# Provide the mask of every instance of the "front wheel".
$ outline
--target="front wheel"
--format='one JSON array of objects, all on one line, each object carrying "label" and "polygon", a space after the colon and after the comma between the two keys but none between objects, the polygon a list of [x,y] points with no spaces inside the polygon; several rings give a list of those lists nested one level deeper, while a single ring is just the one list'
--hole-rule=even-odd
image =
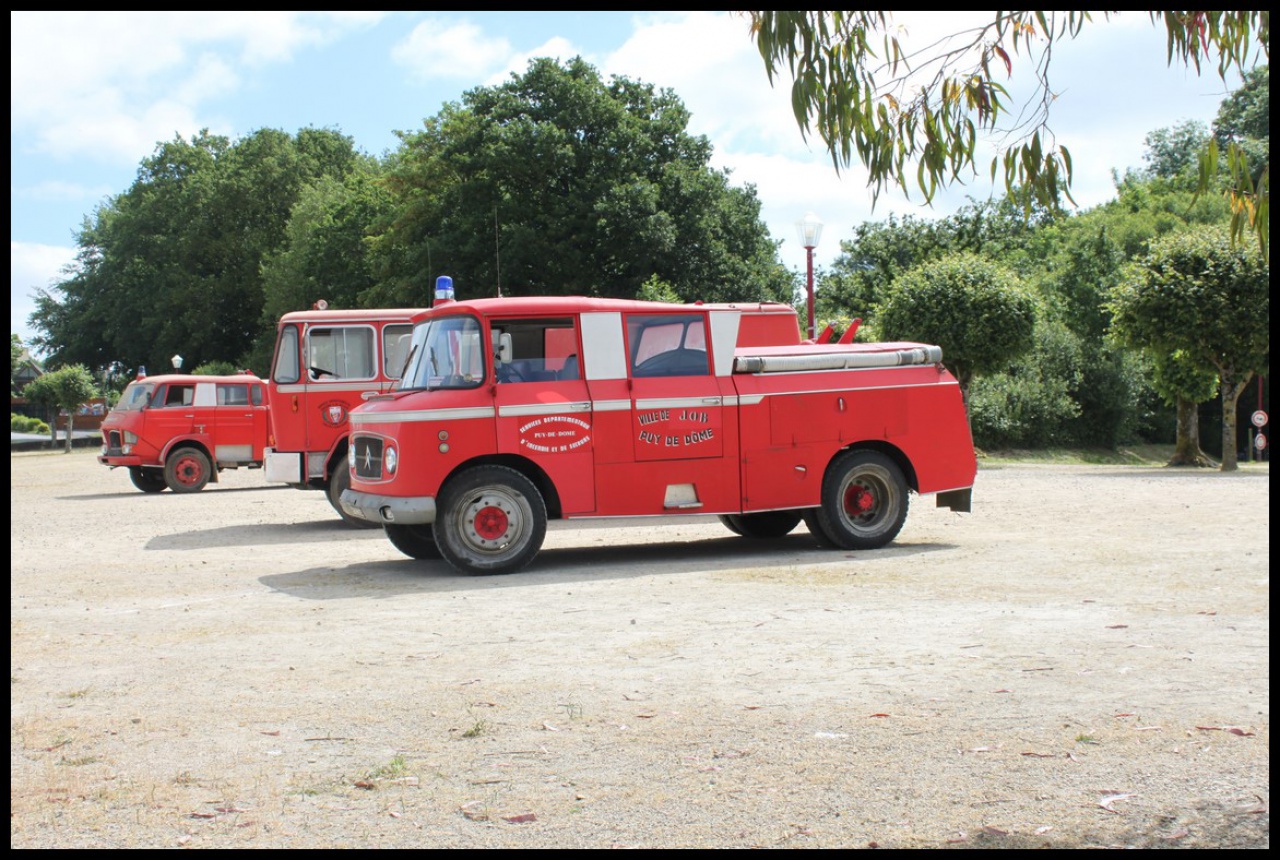
[{"label": "front wheel", "polygon": [[145,493],[160,493],[167,487],[164,471],[133,466],[129,468],[130,480],[136,488]]},{"label": "front wheel", "polygon": [[340,501],[341,494],[350,487],[350,472],[345,458],[341,458],[335,466],[328,481],[327,492],[328,500],[343,522],[351,526],[361,528],[377,528],[379,523],[350,515],[343,508]]},{"label": "front wheel", "polygon": [[508,467],[491,465],[474,467],[460,474],[446,484],[438,498],[438,513],[434,526],[436,543],[442,556],[456,568],[471,574],[501,574],[514,572],[526,566],[537,554],[545,537],[547,518],[545,503],[536,485],[521,473]]},{"label": "front wheel", "polygon": [[166,462],[164,473],[166,485],[175,493],[189,493],[201,491],[211,478],[212,468],[208,457],[200,450],[189,447],[183,447],[172,452]]},{"label": "front wheel", "polygon": [[432,524],[401,525],[388,523],[383,526],[386,536],[395,548],[410,558],[425,560],[439,559],[441,555],[436,543]]},{"label": "front wheel", "polygon": [[824,475],[820,507],[813,511],[811,526],[816,525],[822,536],[839,548],[853,550],[874,549],[884,546],[894,539],[904,524],[908,507],[908,488],[900,468],[892,459],[876,451],[849,451],[835,459]]},{"label": "front wheel", "polygon": [[800,523],[802,516],[800,512],[791,510],[758,512],[746,514],[721,516],[720,521],[735,533],[745,537],[757,539],[774,539],[786,536]]}]

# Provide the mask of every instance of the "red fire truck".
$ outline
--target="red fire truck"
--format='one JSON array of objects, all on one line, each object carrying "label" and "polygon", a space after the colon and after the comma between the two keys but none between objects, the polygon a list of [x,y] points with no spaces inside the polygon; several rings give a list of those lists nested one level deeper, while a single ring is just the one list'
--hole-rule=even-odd
[{"label": "red fire truck", "polygon": [[346,522],[361,526],[377,525],[344,513],[337,499],[347,486],[349,471],[346,467],[350,411],[372,395],[389,391],[399,378],[407,353],[416,309],[328,310],[321,301],[314,310],[287,313],[279,321],[274,359],[268,383],[271,403],[270,437],[265,460],[266,481],[287,483],[297,488],[325,490],[333,507]]},{"label": "red fire truck", "polygon": [[148,376],[144,373],[130,383],[102,423],[103,446],[98,461],[112,468],[127,467],[134,486],[145,493],[161,493],[166,487],[176,493],[196,492],[218,479],[218,473],[227,468],[262,468],[267,434],[268,408],[264,382],[254,375],[211,376],[171,374]]},{"label": "red fire truck", "polygon": [[782,304],[679,304],[561,297],[441,301],[416,319],[405,376],[395,392],[373,398],[351,413],[350,486],[340,497],[347,514],[382,524],[392,545],[412,558],[441,558],[469,573],[508,573],[525,567],[541,549],[548,519],[714,514],[733,532],[751,538],[780,537],[804,521],[820,543],[844,549],[874,549],[893,541],[906,519],[909,492],[936,494],[937,505],[968,512],[977,465],[960,390],[936,346],[913,343],[801,343],[795,311]]}]

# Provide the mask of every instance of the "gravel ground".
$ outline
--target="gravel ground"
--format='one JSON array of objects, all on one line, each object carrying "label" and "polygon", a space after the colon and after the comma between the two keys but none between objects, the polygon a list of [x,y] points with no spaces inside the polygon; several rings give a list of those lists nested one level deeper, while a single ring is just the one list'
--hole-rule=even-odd
[{"label": "gravel ground", "polygon": [[1269,466],[1252,464],[1235,474],[1142,467],[982,466],[971,514],[956,514],[916,498],[900,539],[879,552],[820,550],[803,527],[776,542],[736,538],[712,518],[555,523],[535,564],[511,577],[474,577],[400,556],[378,531],[343,527],[321,495],[265,485],[260,472],[231,471],[199,495],[143,495],[87,452],[11,454],[11,848],[400,848],[1269,847]]}]

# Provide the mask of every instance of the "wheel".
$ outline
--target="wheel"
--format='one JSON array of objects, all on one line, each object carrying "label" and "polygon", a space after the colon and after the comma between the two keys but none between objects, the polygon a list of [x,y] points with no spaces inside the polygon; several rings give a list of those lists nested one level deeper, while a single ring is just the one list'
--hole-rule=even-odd
[{"label": "wheel", "polygon": [[757,539],[775,539],[787,535],[800,523],[802,516],[800,512],[789,510],[785,511],[772,511],[738,515],[729,515],[720,517],[721,522],[737,534],[745,537]]},{"label": "wheel", "polygon": [[384,530],[387,537],[394,547],[410,558],[431,560],[439,559],[441,555],[434,538],[433,528],[431,524],[408,525],[384,524]]},{"label": "wheel", "polygon": [[158,493],[163,491],[167,486],[165,475],[163,471],[143,468],[134,466],[129,468],[130,480],[136,488],[145,493]]},{"label": "wheel", "polygon": [[820,546],[828,548],[834,548],[835,544],[825,535],[819,522],[817,517],[819,508],[811,508],[804,511],[802,517],[807,527],[811,534],[817,541]]},{"label": "wheel", "polygon": [[872,451],[850,451],[839,456],[828,469],[823,479],[821,507],[815,509],[813,518],[822,536],[839,548],[857,550],[879,548],[891,542],[904,524],[908,507],[908,489],[900,468],[888,456]]},{"label": "wheel", "polygon": [[201,491],[211,478],[211,465],[207,456],[199,450],[191,447],[182,447],[172,452],[167,459],[164,471],[165,484],[175,493],[189,493]]},{"label": "wheel", "polygon": [[350,472],[345,457],[340,459],[333,469],[328,482],[327,491],[328,500],[343,522],[353,527],[366,528],[377,528],[381,524],[358,517],[352,516],[344,511],[340,502],[341,493],[350,487]]},{"label": "wheel", "polygon": [[740,521],[740,516],[736,515],[721,515],[717,518],[728,529],[738,535],[743,536],[744,534]]},{"label": "wheel", "polygon": [[504,466],[479,466],[461,473],[445,485],[437,499],[438,506],[435,527],[435,539],[441,555],[459,570],[475,574],[498,574],[514,572],[526,566],[537,555],[545,536],[547,521],[545,503],[536,486],[521,473]]}]

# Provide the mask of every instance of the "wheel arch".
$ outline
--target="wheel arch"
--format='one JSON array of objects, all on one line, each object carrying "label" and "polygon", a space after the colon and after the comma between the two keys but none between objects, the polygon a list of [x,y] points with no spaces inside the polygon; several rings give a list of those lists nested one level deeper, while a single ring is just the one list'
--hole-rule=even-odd
[{"label": "wheel arch", "polygon": [[166,445],[159,458],[160,462],[159,468],[164,468],[172,454],[182,448],[191,448],[199,451],[208,459],[210,466],[210,472],[209,483],[218,483],[218,476],[221,470],[217,463],[217,461],[209,447],[197,437],[182,437],[171,441]]},{"label": "wheel arch", "polygon": [[450,471],[440,486],[443,487],[457,475],[473,467],[487,465],[498,465],[510,468],[520,473],[533,482],[542,496],[546,509],[548,520],[562,519],[562,508],[560,498],[554,483],[544,470],[528,458],[512,454],[493,454],[470,459],[460,464]]},{"label": "wheel arch", "polygon": [[826,468],[828,470],[837,459],[846,452],[853,451],[874,451],[889,457],[900,469],[910,491],[919,492],[919,483],[915,468],[910,459],[902,449],[891,443],[880,440],[865,440],[842,447],[835,452],[828,461]]}]

